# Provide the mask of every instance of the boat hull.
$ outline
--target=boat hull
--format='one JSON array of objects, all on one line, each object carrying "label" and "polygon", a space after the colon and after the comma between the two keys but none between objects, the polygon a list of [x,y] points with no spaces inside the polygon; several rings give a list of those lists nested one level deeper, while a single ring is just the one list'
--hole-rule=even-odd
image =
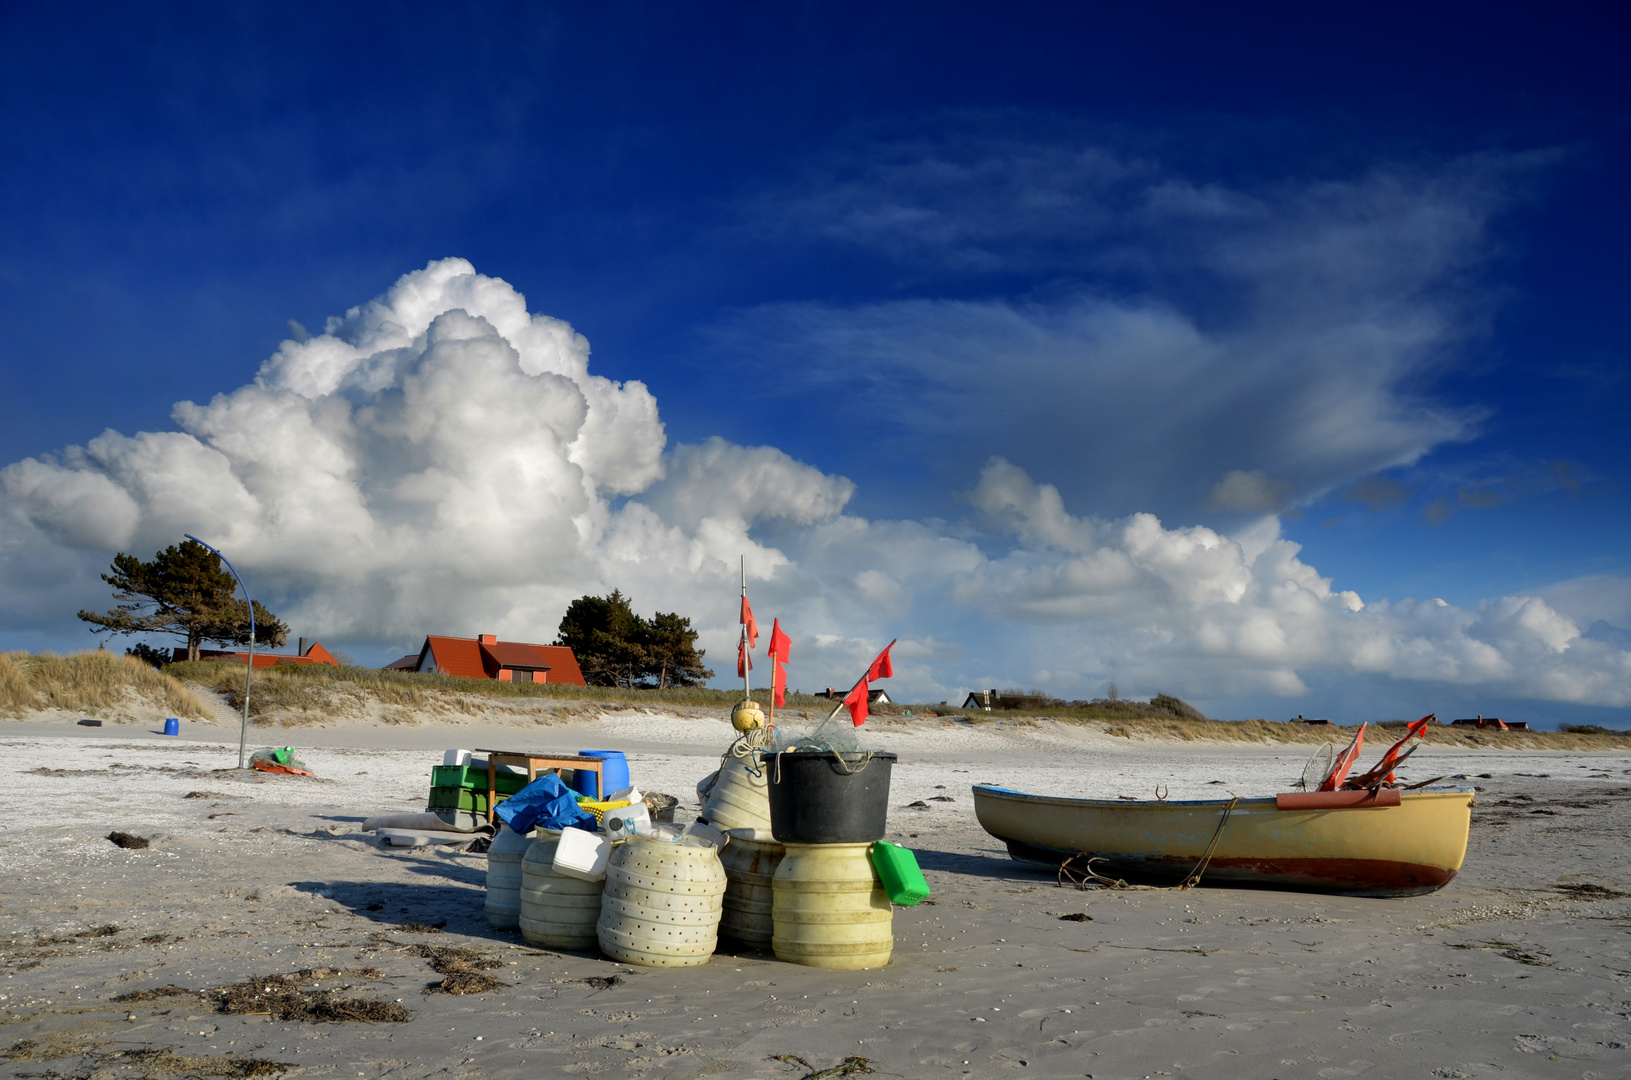
[{"label": "boat hull", "polygon": [[987,832],[1004,842],[1013,858],[1054,866],[1071,857],[1087,856],[1099,874],[1157,884],[1176,884],[1190,876],[1216,835],[1219,841],[1202,879],[1202,884],[1274,888],[1376,897],[1399,897],[1432,893],[1453,879],[1464,861],[1474,791],[1463,788],[1404,793],[1399,805],[1289,810],[1278,809],[1274,798],[1237,800],[1219,835],[1227,800],[1141,802],[1076,799],[1030,795],[1002,788],[974,787],[975,814]]}]

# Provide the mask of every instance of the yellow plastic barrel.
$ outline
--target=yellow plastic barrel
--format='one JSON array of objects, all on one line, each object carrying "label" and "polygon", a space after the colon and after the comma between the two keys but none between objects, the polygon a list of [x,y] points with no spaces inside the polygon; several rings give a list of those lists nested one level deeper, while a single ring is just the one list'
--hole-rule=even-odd
[{"label": "yellow plastic barrel", "polygon": [[560,833],[540,831],[527,850],[522,862],[522,883],[519,895],[519,927],[526,941],[536,946],[570,949],[592,948],[597,944],[596,925],[600,912],[604,881],[592,882],[556,873],[553,864]]},{"label": "yellow plastic barrel", "polygon": [[518,924],[520,904],[519,893],[522,881],[522,859],[531,840],[527,837],[516,834],[506,825],[501,823],[497,834],[489,847],[486,886],[485,911],[488,923],[495,928],[515,928]]},{"label": "yellow plastic barrel", "polygon": [[753,758],[739,758],[731,757],[720,770],[700,815],[701,819],[723,830],[742,828],[770,830],[770,816],[766,765]]},{"label": "yellow plastic barrel", "polygon": [[869,843],[786,845],[785,854],[773,878],[773,951],[779,960],[816,967],[849,970],[882,967],[888,963],[892,952],[892,907],[874,873],[869,857]]},{"label": "yellow plastic barrel", "polygon": [[730,841],[719,854],[729,882],[724,895],[720,933],[741,942],[763,948],[771,947],[773,935],[773,879],[786,850],[767,830],[745,829],[729,830]]},{"label": "yellow plastic barrel", "polygon": [[611,856],[597,926],[598,945],[605,955],[617,961],[651,967],[682,967],[706,964],[715,950],[727,878],[715,848],[711,844],[692,842],[673,843],[636,835],[618,848]]}]

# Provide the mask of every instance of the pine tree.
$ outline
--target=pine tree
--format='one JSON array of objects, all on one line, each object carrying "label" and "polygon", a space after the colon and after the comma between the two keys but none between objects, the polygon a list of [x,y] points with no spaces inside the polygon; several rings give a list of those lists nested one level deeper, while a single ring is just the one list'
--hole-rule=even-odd
[{"label": "pine tree", "polygon": [[[202,545],[190,540],[158,552],[150,563],[121,552],[114,557],[110,573],[100,576],[114,589],[115,607],[103,614],[81,609],[77,617],[111,635],[168,634],[185,640],[188,660],[197,660],[203,642],[242,646],[249,643],[249,609],[236,595],[237,583],[222,567],[218,556]],[[255,642],[259,646],[278,647],[286,641],[289,627],[256,601],[254,606]]]}]

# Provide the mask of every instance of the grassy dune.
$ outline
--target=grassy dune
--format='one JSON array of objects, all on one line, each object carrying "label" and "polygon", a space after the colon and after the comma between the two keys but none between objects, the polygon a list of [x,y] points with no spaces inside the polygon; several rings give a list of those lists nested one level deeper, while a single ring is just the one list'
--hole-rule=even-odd
[{"label": "grassy dune", "polygon": [[[375,719],[387,723],[416,724],[447,717],[508,713],[540,723],[591,718],[607,708],[706,709],[724,714],[740,696],[739,691],[698,688],[648,690],[514,683],[330,665],[285,665],[255,671],[250,713],[254,722],[296,727],[337,721]],[[221,694],[234,709],[241,709],[245,669],[241,663],[223,660],[170,664],[161,672],[135,660],[109,652],[86,652],[73,655],[0,653],[0,717],[53,709],[95,716],[144,707],[180,718],[208,718],[211,712],[190,685]],[[871,711],[882,723],[951,723],[1033,725],[1045,719],[1095,728],[1111,736],[1142,740],[1274,744],[1346,743],[1353,728],[1251,720],[1233,722],[1208,719],[1176,698],[1158,697],[1152,702],[1102,702],[1032,710],[986,712],[938,705],[878,705]],[[1631,734],[1608,732],[1508,732],[1437,726],[1429,728],[1428,741],[1440,745],[1501,749],[1624,750],[1631,748]],[[823,716],[835,703],[813,695],[789,694],[784,713]],[[1403,721],[1370,726],[1368,743],[1390,742],[1403,733]],[[753,696],[764,704],[769,692],[757,689]]]},{"label": "grassy dune", "polygon": [[44,710],[75,712],[94,717],[145,707],[179,718],[206,719],[212,714],[196,693],[174,677],[131,658],[106,651],[90,651],[63,656],[51,653],[0,653],[0,715],[13,716]]},{"label": "grassy dune", "polygon": [[[250,695],[251,720],[294,726],[376,714],[383,722],[411,724],[446,715],[472,716],[490,712],[534,713],[539,721],[595,716],[605,707],[699,707],[726,711],[742,696],[737,692],[700,688],[631,691],[617,688],[506,682],[355,667],[316,665],[283,665],[256,670]],[[215,660],[169,664],[165,673],[222,694],[233,708],[242,709],[245,666],[235,661]],[[787,708],[811,711],[828,702],[813,696],[788,694]],[[763,702],[767,694],[755,691],[754,696]]]}]

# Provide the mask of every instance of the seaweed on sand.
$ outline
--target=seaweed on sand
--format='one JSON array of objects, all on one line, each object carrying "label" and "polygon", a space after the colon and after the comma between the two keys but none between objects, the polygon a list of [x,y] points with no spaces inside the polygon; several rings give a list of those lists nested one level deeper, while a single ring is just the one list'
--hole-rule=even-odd
[{"label": "seaweed on sand", "polygon": [[52,1077],[58,1080],[87,1080],[126,1076],[132,1080],[167,1080],[172,1077],[222,1077],[239,1080],[277,1075],[294,1068],[295,1064],[235,1055],[184,1055],[175,1053],[173,1047],[143,1047],[110,1049],[107,1041],[69,1038],[26,1039],[10,1046],[3,1056],[10,1061],[40,1061],[76,1057],[81,1058],[82,1072],[60,1072],[54,1069],[42,1074],[20,1074]]},{"label": "seaweed on sand", "polygon": [[350,970],[319,968],[253,978],[227,986],[197,990],[172,985],[118,995],[115,1002],[143,1002],[169,997],[193,996],[212,1003],[219,1014],[270,1015],[279,1021],[332,1022],[406,1022],[412,1014],[395,1002],[356,996],[344,996],[350,985],[321,988],[321,979],[376,979],[381,973],[373,968]]},{"label": "seaweed on sand", "polygon": [[491,958],[475,950],[446,946],[412,945],[406,950],[427,960],[433,970],[445,977],[440,982],[429,985],[424,992],[458,995],[476,994],[510,985],[482,972],[504,966],[502,962]]}]

